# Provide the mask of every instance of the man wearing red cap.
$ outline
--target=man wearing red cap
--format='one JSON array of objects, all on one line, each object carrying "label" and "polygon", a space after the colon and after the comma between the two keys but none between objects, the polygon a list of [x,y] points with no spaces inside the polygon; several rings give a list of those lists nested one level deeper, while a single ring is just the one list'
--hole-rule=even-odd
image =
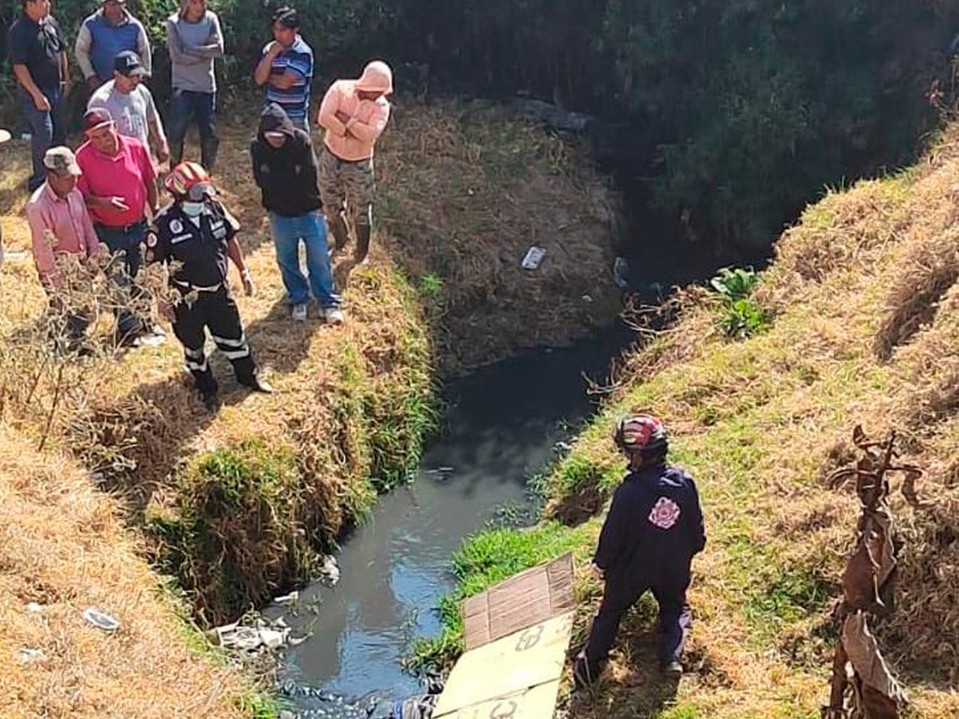
[{"label": "man wearing red cap", "polygon": [[319,160],[319,189],[334,241],[333,253],[343,250],[348,240],[347,216],[351,219],[356,235],[355,262],[364,263],[368,253],[372,228],[372,211],[375,191],[373,161],[375,143],[387,125],[391,106],[387,98],[393,91],[392,71],[384,61],[372,61],[366,67],[358,80],[337,80],[328,90],[321,104],[316,122],[325,129],[324,149]]},{"label": "man wearing red cap", "polygon": [[[122,255],[127,276],[124,281],[131,286],[135,297],[141,294],[133,282],[141,266],[141,246],[147,231],[147,211],[155,215],[158,209],[158,195],[155,170],[147,148],[137,139],[120,135],[111,114],[105,108],[94,108],[87,111],[83,118],[83,130],[88,140],[77,150],[76,159],[82,172],[78,181],[78,186],[88,206],[97,235],[113,254]],[[121,339],[134,338],[144,330],[143,323],[125,310],[119,319],[118,329]]]},{"label": "man wearing red cap", "polygon": [[694,479],[681,469],[667,464],[668,438],[662,420],[643,414],[624,418],[618,423],[614,440],[629,462],[629,473],[616,491],[602,529],[594,559],[594,571],[605,583],[602,603],[592,626],[586,646],[576,659],[573,674],[577,688],[589,686],[599,677],[624,615],[647,591],[651,591],[659,606],[658,651],[661,672],[677,680],[683,673],[681,658],[691,625],[691,611],[686,599],[692,558],[704,548],[706,540],[702,513]]}]

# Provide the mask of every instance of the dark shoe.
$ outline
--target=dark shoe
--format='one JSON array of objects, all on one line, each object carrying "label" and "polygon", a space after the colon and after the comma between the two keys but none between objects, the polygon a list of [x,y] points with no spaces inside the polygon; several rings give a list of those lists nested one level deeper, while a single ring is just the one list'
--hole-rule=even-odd
[{"label": "dark shoe", "polygon": [[333,240],[329,253],[330,258],[334,257],[346,247],[349,239],[349,232],[342,215],[338,214],[329,219],[329,227]]},{"label": "dark shoe", "polygon": [[684,670],[682,665],[678,660],[665,663],[661,666],[661,670],[664,676],[668,678],[668,679],[677,680],[682,677]]},{"label": "dark shoe", "polygon": [[215,169],[218,152],[219,142],[219,138],[209,138],[201,142],[201,164],[211,175]]},{"label": "dark shoe", "polygon": [[170,158],[169,163],[171,170],[182,161],[184,150],[184,141],[177,142],[170,142]]}]

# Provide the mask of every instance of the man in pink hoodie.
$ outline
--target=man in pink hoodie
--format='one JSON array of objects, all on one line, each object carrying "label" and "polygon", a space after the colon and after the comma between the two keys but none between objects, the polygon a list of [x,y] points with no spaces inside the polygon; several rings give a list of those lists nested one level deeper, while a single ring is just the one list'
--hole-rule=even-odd
[{"label": "man in pink hoodie", "polygon": [[387,125],[391,107],[386,97],[393,91],[392,71],[384,61],[371,61],[358,80],[337,80],[328,90],[319,109],[318,124],[325,129],[324,146],[319,162],[318,187],[334,241],[332,252],[336,253],[344,248],[348,240],[347,215],[351,219],[356,235],[354,258],[357,264],[365,262],[369,249],[372,224],[372,209],[375,190],[373,160],[375,143]]}]

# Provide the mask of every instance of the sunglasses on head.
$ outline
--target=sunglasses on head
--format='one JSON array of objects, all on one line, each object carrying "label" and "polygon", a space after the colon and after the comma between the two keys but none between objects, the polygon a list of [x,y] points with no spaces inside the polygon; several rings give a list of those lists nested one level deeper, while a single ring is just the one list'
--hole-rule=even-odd
[{"label": "sunglasses on head", "polygon": [[187,192],[188,199],[195,202],[203,201],[207,197],[215,197],[215,189],[211,183],[199,183],[192,186]]}]

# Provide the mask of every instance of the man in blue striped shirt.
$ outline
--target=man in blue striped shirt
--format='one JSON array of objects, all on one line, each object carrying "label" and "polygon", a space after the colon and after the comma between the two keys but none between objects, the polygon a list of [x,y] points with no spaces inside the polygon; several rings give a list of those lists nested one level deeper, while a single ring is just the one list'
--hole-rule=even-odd
[{"label": "man in blue striped shirt", "polygon": [[314,60],[312,48],[299,35],[300,21],[296,10],[284,5],[275,11],[272,18],[273,41],[265,46],[262,57],[255,70],[254,78],[258,86],[266,86],[266,104],[276,103],[282,107],[295,124],[310,134],[309,115],[310,88],[314,70]]}]

